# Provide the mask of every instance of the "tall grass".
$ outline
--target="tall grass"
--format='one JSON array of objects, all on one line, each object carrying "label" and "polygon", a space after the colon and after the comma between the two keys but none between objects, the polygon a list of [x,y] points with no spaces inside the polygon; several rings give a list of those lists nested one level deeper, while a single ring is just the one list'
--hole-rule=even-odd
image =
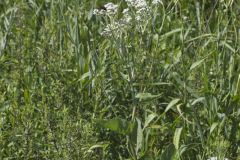
[{"label": "tall grass", "polygon": [[110,1],[100,0],[91,1],[85,0],[41,0],[37,1],[29,0],[5,0],[0,2],[0,159],[122,159],[195,160],[205,160],[214,157],[221,159],[227,158],[233,160],[240,159],[240,131],[239,127],[240,103],[240,59],[239,50],[240,40],[239,1],[175,0],[163,0],[155,4],[150,1],[141,10],[135,5],[131,6],[129,1],[111,1],[118,6],[117,13],[96,13],[96,11],[106,12],[106,8],[99,10]]}]

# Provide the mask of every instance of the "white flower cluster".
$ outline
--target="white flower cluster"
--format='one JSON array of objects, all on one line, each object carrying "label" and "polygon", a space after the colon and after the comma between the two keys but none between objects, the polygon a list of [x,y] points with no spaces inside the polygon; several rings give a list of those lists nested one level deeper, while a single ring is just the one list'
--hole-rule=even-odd
[{"label": "white flower cluster", "polygon": [[93,14],[96,15],[115,15],[116,14],[118,9],[118,5],[116,5],[112,3],[108,3],[104,5],[105,9],[94,9]]},{"label": "white flower cluster", "polygon": [[121,22],[122,23],[126,25],[130,24],[132,20],[132,18],[129,13],[129,9],[127,8],[122,11],[123,15],[122,19],[120,20]]},{"label": "white flower cluster", "polygon": [[[211,158],[207,160],[218,160],[218,158],[216,157],[211,157]],[[224,158],[224,160],[230,160],[228,158]]]},{"label": "white flower cluster", "polygon": [[[121,19],[115,20],[117,19],[113,18],[112,19],[111,23],[106,26],[102,32],[101,35],[105,36],[109,36],[113,34],[114,34],[118,37],[120,32],[125,30],[125,29],[133,24],[139,23],[138,24],[137,28],[141,28],[141,24],[146,24],[149,20],[151,11],[150,8],[151,8],[148,4],[146,0],[125,0],[127,4],[128,8],[123,9],[122,14],[123,15]],[[98,15],[106,15],[111,17],[115,15],[117,13],[118,9],[118,5],[112,3],[108,3],[104,5],[105,9],[95,9],[93,13],[93,14]],[[163,2],[160,0],[153,0],[151,5],[157,5]]]},{"label": "white flower cluster", "polygon": [[148,6],[145,0],[126,0],[127,3],[129,7],[141,8],[142,9],[143,8],[147,8]]},{"label": "white flower cluster", "polygon": [[101,9],[94,9],[93,12],[94,15],[103,15],[107,12],[105,10]]},{"label": "white flower cluster", "polygon": [[128,6],[127,11],[126,13],[126,8],[123,12],[124,17],[129,19],[130,16],[131,18],[131,16],[128,11],[129,11],[129,8],[134,16],[135,20],[139,22],[143,22],[145,20],[149,18],[147,18],[149,15],[149,7],[146,1],[147,0],[125,0]]},{"label": "white flower cluster", "polygon": [[[147,4],[146,0],[125,0],[127,3],[129,7],[139,8],[143,9],[144,8],[148,8],[148,4]],[[157,5],[163,2],[161,1],[163,0],[153,0],[152,3],[153,5]]]},{"label": "white flower cluster", "polygon": [[111,36],[114,32],[115,35],[119,35],[119,32],[126,26],[122,23],[114,22],[112,23],[107,25],[101,33],[101,35],[106,36]]},{"label": "white flower cluster", "polygon": [[116,5],[112,3],[108,3],[105,5],[103,6],[105,7],[108,14],[116,14],[118,9],[118,5]]},{"label": "white flower cluster", "polygon": [[160,0],[153,0],[152,3],[153,5],[157,5],[163,2]]}]

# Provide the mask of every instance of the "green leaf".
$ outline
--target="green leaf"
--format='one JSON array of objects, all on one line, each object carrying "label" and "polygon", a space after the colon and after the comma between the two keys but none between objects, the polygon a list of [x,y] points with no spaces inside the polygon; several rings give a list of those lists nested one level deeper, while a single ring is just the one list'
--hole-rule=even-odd
[{"label": "green leaf", "polygon": [[215,121],[211,126],[210,131],[210,135],[218,125],[217,121],[216,123]]},{"label": "green leaf", "polygon": [[173,59],[175,64],[179,62],[182,55],[182,52],[180,48],[177,48],[174,52]]},{"label": "green leaf", "polygon": [[100,148],[105,148],[109,145],[107,144],[98,144],[91,146],[88,150],[87,152],[91,152],[95,149]]},{"label": "green leaf", "polygon": [[129,122],[126,120],[118,118],[113,118],[115,119],[107,120],[98,120],[97,123],[101,125],[103,127],[107,129],[109,129],[118,133],[126,135],[127,134],[131,133],[133,126],[134,125],[130,122]]},{"label": "green leaf", "polygon": [[161,95],[153,95],[150,93],[139,93],[136,95],[136,99],[137,98],[141,100],[146,100],[156,98],[160,96]]},{"label": "green leaf", "polygon": [[148,115],[148,116],[145,121],[143,129],[145,129],[147,126],[148,128],[148,126],[155,117],[157,117],[157,115],[153,113],[153,114]]},{"label": "green leaf", "polygon": [[220,44],[220,46],[224,46],[234,53],[237,51],[230,45],[226,42],[224,41],[223,40]]},{"label": "green leaf", "polygon": [[147,83],[133,83],[133,86],[159,86],[168,85],[172,85],[172,83],[161,82],[151,83],[145,82]]},{"label": "green leaf", "polygon": [[173,142],[174,145],[177,150],[179,149],[179,145],[181,133],[183,128],[182,127],[180,128],[176,128],[174,135]]},{"label": "green leaf", "polygon": [[181,100],[178,98],[177,99],[173,99],[168,105],[165,110],[165,113],[169,110]]},{"label": "green leaf", "polygon": [[162,39],[164,39],[177,33],[182,31],[182,28],[178,28],[176,29],[175,29],[162,35],[161,38]]},{"label": "green leaf", "polygon": [[83,74],[79,80],[80,81],[81,81],[85,79],[88,77],[90,77],[90,72],[87,72]]},{"label": "green leaf", "polygon": [[121,72],[120,73],[120,74],[124,80],[126,80],[128,83],[130,80],[129,75],[125,74]]},{"label": "green leaf", "polygon": [[203,102],[205,101],[205,97],[200,97],[196,99],[190,104],[193,105],[194,105],[198,103]]},{"label": "green leaf", "polygon": [[202,63],[203,63],[205,59],[201,59],[203,60],[200,60],[196,62],[195,62],[191,65],[190,70],[191,71],[197,67]]},{"label": "green leaf", "polygon": [[28,89],[24,89],[24,97],[25,103],[29,103],[30,102],[30,98],[29,91]]},{"label": "green leaf", "polygon": [[184,42],[187,43],[200,39],[202,39],[208,37],[212,37],[214,35],[210,34],[205,34],[201,35],[197,37],[190,39]]},{"label": "green leaf", "polygon": [[137,121],[138,126],[137,131],[137,143],[136,148],[136,152],[137,154],[140,148],[141,150],[143,138],[143,131],[141,126],[141,122],[138,118]]}]

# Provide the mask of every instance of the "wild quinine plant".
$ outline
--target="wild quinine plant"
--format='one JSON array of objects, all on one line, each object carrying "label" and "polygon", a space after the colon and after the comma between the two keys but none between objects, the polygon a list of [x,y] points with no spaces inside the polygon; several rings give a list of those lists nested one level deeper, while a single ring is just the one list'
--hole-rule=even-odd
[{"label": "wild quinine plant", "polygon": [[127,8],[124,8],[122,11],[121,17],[116,16],[119,10],[119,6],[117,4],[109,3],[108,3],[104,5],[105,9],[94,9],[93,14],[99,16],[104,16],[107,23],[105,27],[101,33],[101,35],[106,36],[118,36],[122,33],[128,29],[133,29],[132,27],[137,27],[135,28],[134,29],[139,29],[139,30],[149,23],[151,20],[153,13],[152,7],[162,4],[160,0],[155,0],[150,4],[149,4],[144,0],[126,0],[127,6]]},{"label": "wild quinine plant", "polygon": [[48,159],[141,160],[240,160],[240,67],[240,29],[239,13],[240,4],[238,0],[120,0],[13,0],[0,0],[0,159]]}]

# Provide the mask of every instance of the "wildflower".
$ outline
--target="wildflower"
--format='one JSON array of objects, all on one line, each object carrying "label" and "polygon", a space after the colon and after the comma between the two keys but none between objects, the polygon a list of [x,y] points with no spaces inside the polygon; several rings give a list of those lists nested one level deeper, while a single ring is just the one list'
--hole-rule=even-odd
[{"label": "wildflower", "polygon": [[[218,160],[218,158],[216,157],[211,157],[211,158],[207,160]],[[224,160],[228,160],[228,158],[224,158]]]},{"label": "wildflower", "polygon": [[128,6],[130,7],[139,8],[137,9],[142,8],[147,8],[148,7],[146,1],[144,0],[126,0]]},{"label": "wildflower", "polygon": [[186,16],[184,16],[182,17],[184,21],[188,20],[188,17]]},{"label": "wildflower", "polygon": [[94,15],[110,15],[108,16],[115,15],[116,14],[118,9],[118,5],[116,5],[112,3],[108,3],[104,5],[104,8],[106,9],[94,9],[93,12]]},{"label": "wildflower", "polygon": [[122,24],[128,24],[132,21],[132,17],[128,16],[125,16],[122,22],[124,23]]},{"label": "wildflower", "polygon": [[106,8],[106,12],[109,14],[116,14],[118,9],[118,5],[116,5],[112,3],[108,3],[103,6]]},{"label": "wildflower", "polygon": [[141,15],[145,14],[146,9],[144,8],[140,8],[142,9],[137,10],[136,14],[137,12],[137,15]]},{"label": "wildflower", "polygon": [[102,36],[110,36],[114,33],[115,35],[119,35],[119,33],[121,30],[122,29],[123,29],[125,25],[122,23],[116,22],[112,22],[112,23],[107,25],[101,33]]},{"label": "wildflower", "polygon": [[94,9],[93,12],[94,15],[103,15],[107,12],[105,10],[101,9]]},{"label": "wildflower", "polygon": [[142,17],[141,19],[141,16],[137,15],[136,18],[137,21],[141,21]]},{"label": "wildflower", "polygon": [[[134,24],[136,24],[132,22],[136,22],[140,24],[141,25],[135,27],[137,28],[141,28],[142,21],[143,22],[148,22],[150,15],[151,10],[147,4],[146,0],[124,0],[127,2],[128,8],[123,9],[122,14],[123,12],[123,16],[119,19],[112,18],[110,24],[106,25],[105,27],[100,34],[107,37],[115,35],[113,36],[116,38],[117,38],[128,28]],[[99,10],[93,13],[101,14],[104,12],[106,12],[103,14],[110,15],[110,16],[116,14],[119,6],[112,3],[108,3],[104,5],[105,9],[104,11]]]},{"label": "wildflower", "polygon": [[128,14],[129,10],[128,8],[125,9],[121,12],[125,15]]},{"label": "wildflower", "polygon": [[157,4],[162,3],[162,1],[160,0],[153,0],[152,3],[154,5],[159,5]]},{"label": "wildflower", "polygon": [[129,13],[129,9],[127,8],[122,11],[123,15],[122,19],[120,20],[122,24],[129,24],[131,22],[132,18],[130,14]]},{"label": "wildflower", "polygon": [[[148,19],[150,14],[149,15],[150,10],[148,5],[146,1],[147,0],[126,0],[127,4],[129,8],[133,8],[133,10],[135,13],[135,19],[136,21],[140,21],[142,22]],[[128,9],[127,9],[122,13],[128,13]]]}]

